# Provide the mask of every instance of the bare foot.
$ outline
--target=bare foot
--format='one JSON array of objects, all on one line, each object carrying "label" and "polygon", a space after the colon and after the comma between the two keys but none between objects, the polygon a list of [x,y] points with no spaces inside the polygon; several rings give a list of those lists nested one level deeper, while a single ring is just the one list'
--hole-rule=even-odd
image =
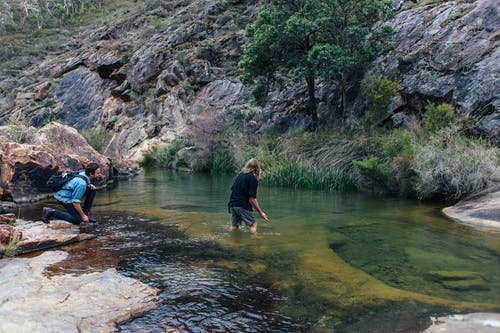
[{"label": "bare foot", "polygon": [[230,231],[233,232],[239,230],[239,227],[235,226],[231,226]]},{"label": "bare foot", "polygon": [[250,234],[255,235],[257,232],[257,223],[253,223],[250,227]]}]

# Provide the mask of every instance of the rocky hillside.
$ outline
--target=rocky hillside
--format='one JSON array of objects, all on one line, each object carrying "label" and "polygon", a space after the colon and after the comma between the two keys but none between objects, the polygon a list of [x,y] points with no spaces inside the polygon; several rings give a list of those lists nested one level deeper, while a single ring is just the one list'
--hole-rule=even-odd
[{"label": "rocky hillside", "polygon": [[[12,114],[38,128],[54,120],[81,130],[101,128],[114,134],[104,152],[118,165],[140,160],[144,151],[160,142],[168,142],[179,137],[190,137],[225,129],[234,128],[256,133],[271,125],[279,131],[293,127],[308,127],[311,121],[300,112],[306,103],[306,91],[302,83],[289,82],[283,90],[274,89],[262,104],[251,103],[252,86],[245,86],[239,81],[237,64],[246,41],[245,28],[258,10],[260,1],[223,0],[185,0],[180,1],[149,1],[146,5],[126,7],[118,11],[103,24],[87,32],[71,36],[59,50],[21,71],[0,73],[0,125],[12,121]],[[397,15],[391,23],[395,30],[392,51],[375,62],[373,68],[391,78],[401,80],[400,97],[388,117],[394,126],[407,126],[421,118],[425,101],[451,102],[461,116],[470,118],[478,132],[500,142],[499,78],[500,60],[499,9],[495,0],[429,1],[393,1]],[[335,82],[323,81],[318,90],[321,124],[333,127],[339,98]],[[363,111],[363,100],[360,92],[353,88],[349,105],[349,124],[354,127]]]}]

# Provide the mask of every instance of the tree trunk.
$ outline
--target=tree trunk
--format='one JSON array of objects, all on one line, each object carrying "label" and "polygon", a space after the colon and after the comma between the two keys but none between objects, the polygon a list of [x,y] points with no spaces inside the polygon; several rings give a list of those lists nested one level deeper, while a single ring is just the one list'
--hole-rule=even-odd
[{"label": "tree trunk", "polygon": [[341,110],[341,128],[344,129],[346,111],[347,107],[347,102],[346,100],[347,96],[347,92],[345,78],[344,73],[340,73],[340,80],[341,92],[342,96],[341,97],[342,101]]},{"label": "tree trunk", "polygon": [[312,117],[312,130],[315,131],[318,129],[318,125],[317,104],[315,96],[315,81],[314,76],[310,76],[306,78],[309,100],[309,111]]}]

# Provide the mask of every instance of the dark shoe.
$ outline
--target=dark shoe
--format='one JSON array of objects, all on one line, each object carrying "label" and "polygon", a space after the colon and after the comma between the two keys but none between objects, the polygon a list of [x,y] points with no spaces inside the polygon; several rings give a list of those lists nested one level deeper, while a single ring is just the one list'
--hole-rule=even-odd
[{"label": "dark shoe", "polygon": [[50,218],[52,214],[55,210],[51,208],[45,207],[43,207],[43,209],[42,222],[47,224],[50,223]]},{"label": "dark shoe", "polygon": [[80,231],[80,233],[85,233],[92,230],[96,229],[97,225],[97,223],[92,223],[88,222],[90,223],[82,223],[79,225]]}]

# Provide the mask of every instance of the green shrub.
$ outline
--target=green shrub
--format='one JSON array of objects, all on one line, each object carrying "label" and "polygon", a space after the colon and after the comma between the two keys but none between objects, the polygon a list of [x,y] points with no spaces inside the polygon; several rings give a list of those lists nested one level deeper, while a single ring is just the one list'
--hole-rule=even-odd
[{"label": "green shrub", "polygon": [[467,138],[459,134],[457,128],[446,128],[431,136],[424,139],[413,147],[415,151],[413,164],[413,168],[419,177],[416,186],[416,190],[419,198],[437,198],[449,201],[456,201],[491,186],[494,180],[500,179],[500,150],[496,147],[481,140]]},{"label": "green shrub", "polygon": [[352,161],[360,177],[360,186],[365,187],[370,189],[374,192],[384,192],[388,188],[387,184],[388,184],[390,172],[390,168],[388,164],[379,160],[379,158],[374,156],[366,158],[362,160],[358,160]]},{"label": "green shrub", "polygon": [[178,156],[178,152],[185,147],[185,143],[181,140],[174,140],[168,144],[164,144],[155,146],[145,153],[144,152],[143,158],[141,164],[145,166],[154,167],[164,168],[169,169],[176,169],[183,166],[187,166],[184,160]]},{"label": "green shrub", "polygon": [[213,154],[211,160],[211,166],[210,170],[211,174],[229,174],[234,172],[235,168],[233,157],[228,149],[217,149]]},{"label": "green shrub", "polygon": [[89,145],[93,147],[97,151],[100,153],[103,153],[113,134],[109,132],[102,128],[97,129],[89,129],[83,130],[81,134],[85,138]]},{"label": "green shrub", "polygon": [[387,115],[388,108],[395,98],[399,87],[399,82],[391,80],[385,77],[379,76],[372,76],[362,81],[362,85],[365,95],[365,113],[362,119],[362,125],[363,129],[368,130],[373,128],[379,124]]},{"label": "green shrub", "polygon": [[252,98],[251,103],[258,105],[262,105],[262,104],[265,100],[267,96],[268,90],[267,86],[264,84],[260,83],[253,88],[252,93]]},{"label": "green shrub", "polygon": [[424,121],[423,126],[426,131],[430,133],[435,133],[444,128],[449,127],[456,122],[456,118],[453,112],[453,106],[449,104],[445,103],[438,105],[432,103],[428,103],[425,108]]},{"label": "green shrub", "polygon": [[388,180],[388,190],[391,192],[407,196],[413,196],[415,192],[415,173],[412,167],[414,151],[413,146],[415,141],[415,137],[411,132],[402,130],[397,130],[382,138],[383,153],[385,158],[390,161],[390,165],[391,175]]}]

